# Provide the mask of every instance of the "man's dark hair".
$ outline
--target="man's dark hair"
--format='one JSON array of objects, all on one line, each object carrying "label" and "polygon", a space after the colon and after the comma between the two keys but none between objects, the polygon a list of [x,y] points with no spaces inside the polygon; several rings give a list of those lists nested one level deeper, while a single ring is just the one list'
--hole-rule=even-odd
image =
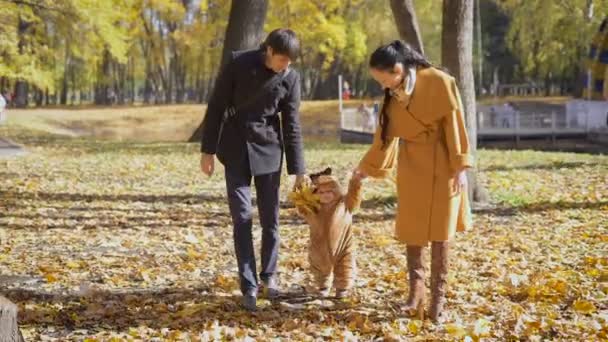
[{"label": "man's dark hair", "polygon": [[275,29],[270,33],[262,44],[262,48],[265,49],[269,46],[273,49],[273,53],[288,56],[291,60],[295,60],[299,54],[300,44],[295,32],[289,29]]}]

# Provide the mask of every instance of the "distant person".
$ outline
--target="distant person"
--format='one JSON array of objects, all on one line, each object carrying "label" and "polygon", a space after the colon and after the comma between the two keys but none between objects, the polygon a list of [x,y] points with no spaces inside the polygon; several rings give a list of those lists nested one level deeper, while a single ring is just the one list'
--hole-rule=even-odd
[{"label": "distant person", "polygon": [[512,109],[509,103],[505,103],[503,106],[503,108],[501,118],[501,126],[505,128],[509,128],[510,126],[510,122],[509,117],[510,113],[511,115]]},{"label": "distant person", "polygon": [[343,84],[342,99],[344,100],[348,100],[350,99],[352,94],[349,83],[346,81],[345,80]]},{"label": "distant person", "polygon": [[375,117],[373,109],[373,107],[368,107],[364,104],[361,104],[358,109],[358,113],[361,119],[363,132],[364,131],[369,132],[373,132],[375,129]]},{"label": "distant person", "polygon": [[351,96],[351,93],[349,89],[344,89],[343,92],[342,96],[343,100],[350,100]]},{"label": "distant person", "polygon": [[5,114],[4,114],[6,106],[7,106],[7,102],[5,98],[1,93],[0,96],[0,124],[4,122],[5,118]]},{"label": "distant person", "polygon": [[379,103],[376,101],[374,101],[372,105],[373,107],[373,111],[374,115],[377,115],[380,109],[379,107]]}]

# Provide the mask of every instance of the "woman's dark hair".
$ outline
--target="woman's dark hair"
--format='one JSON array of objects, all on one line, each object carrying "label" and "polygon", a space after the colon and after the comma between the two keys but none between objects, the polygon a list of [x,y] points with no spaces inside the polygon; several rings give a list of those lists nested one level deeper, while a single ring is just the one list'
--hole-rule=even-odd
[{"label": "woman's dark hair", "polygon": [[[370,58],[369,67],[379,70],[392,73],[396,64],[400,63],[404,66],[404,71],[411,67],[420,67],[425,68],[432,67],[432,64],[426,59],[424,55],[413,49],[410,45],[399,40],[395,40],[389,44],[380,47],[373,52]],[[385,94],[380,115],[381,136],[382,142],[382,148],[385,148],[387,144],[387,132],[389,120],[386,111],[386,107],[390,100],[390,89],[385,89]]]},{"label": "woman's dark hair", "polygon": [[287,29],[283,29],[279,28],[281,29],[276,29],[269,33],[269,34],[261,46],[264,50],[268,47],[272,48],[274,54],[278,54],[288,56],[292,61],[296,59],[299,54],[300,47],[300,43],[294,31]]}]

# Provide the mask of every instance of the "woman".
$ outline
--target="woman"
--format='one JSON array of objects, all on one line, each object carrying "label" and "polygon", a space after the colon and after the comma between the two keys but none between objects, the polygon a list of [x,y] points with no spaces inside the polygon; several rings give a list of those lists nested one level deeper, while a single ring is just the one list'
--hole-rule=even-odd
[{"label": "woman", "polygon": [[397,165],[397,182],[398,204],[396,223],[396,237],[406,244],[410,291],[405,307],[406,313],[423,315],[425,285],[422,257],[424,248],[431,242],[431,300],[428,317],[436,322],[443,321],[448,263],[448,245],[456,231],[461,231],[469,227],[471,223],[466,188],[466,168],[473,167],[473,159],[469,152],[469,145],[462,110],[462,105],[454,79],[446,73],[434,67],[420,54],[399,40],[377,49],[370,58],[370,71],[372,76],[385,90],[384,102],[380,112],[380,124],[376,131],[372,145],[354,172],[354,177],[384,178],[389,176],[393,168]]}]

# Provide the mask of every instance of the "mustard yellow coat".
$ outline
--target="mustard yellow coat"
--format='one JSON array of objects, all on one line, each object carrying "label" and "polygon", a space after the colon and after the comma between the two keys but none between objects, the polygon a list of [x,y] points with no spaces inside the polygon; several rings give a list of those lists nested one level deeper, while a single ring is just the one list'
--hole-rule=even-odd
[{"label": "mustard yellow coat", "polygon": [[389,176],[393,168],[397,165],[397,186],[398,202],[396,218],[396,238],[406,244],[424,246],[430,241],[446,241],[452,238],[457,230],[461,231],[471,227],[471,215],[467,192],[454,193],[452,187],[457,170],[472,167],[474,162],[469,150],[469,143],[465,126],[460,96],[453,77],[435,68],[417,69],[414,89],[411,95],[400,101],[393,97],[386,106],[389,122],[387,134],[389,144],[382,150],[381,128],[379,124],[372,144],[360,163],[359,168],[371,177],[382,178]]}]

